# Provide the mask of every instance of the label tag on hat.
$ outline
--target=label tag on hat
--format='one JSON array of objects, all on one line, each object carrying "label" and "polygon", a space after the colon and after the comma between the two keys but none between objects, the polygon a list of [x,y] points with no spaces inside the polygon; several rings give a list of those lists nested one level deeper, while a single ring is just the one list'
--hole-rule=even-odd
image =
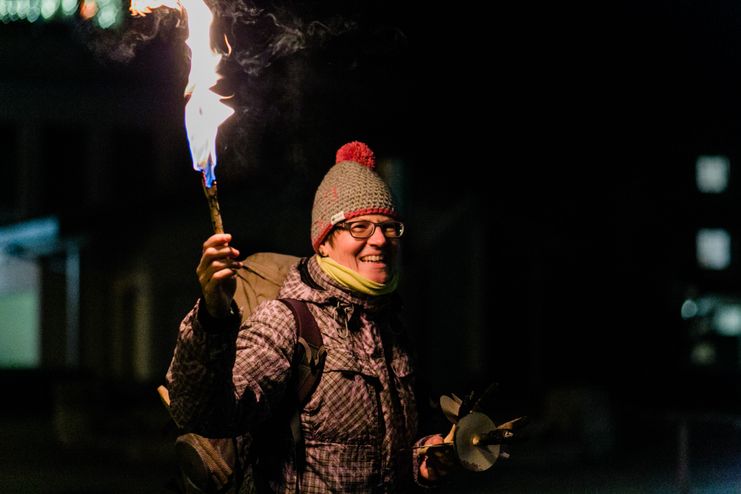
[{"label": "label tag on hat", "polygon": [[331,225],[335,225],[345,219],[345,215],[344,211],[340,211],[342,212],[337,213],[330,218]]}]

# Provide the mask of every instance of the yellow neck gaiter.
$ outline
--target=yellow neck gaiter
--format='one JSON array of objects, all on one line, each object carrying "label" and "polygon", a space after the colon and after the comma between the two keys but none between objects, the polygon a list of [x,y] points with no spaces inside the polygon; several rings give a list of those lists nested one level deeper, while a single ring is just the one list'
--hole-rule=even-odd
[{"label": "yellow neck gaiter", "polygon": [[394,273],[391,279],[386,283],[379,283],[362,276],[355,271],[338,263],[330,258],[316,255],[317,263],[325,273],[342,286],[353,291],[372,296],[386,295],[396,290],[398,283],[398,273]]}]

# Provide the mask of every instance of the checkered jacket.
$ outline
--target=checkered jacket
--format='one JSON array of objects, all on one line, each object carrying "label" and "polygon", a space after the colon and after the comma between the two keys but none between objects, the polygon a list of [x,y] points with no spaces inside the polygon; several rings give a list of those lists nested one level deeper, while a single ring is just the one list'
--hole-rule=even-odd
[{"label": "checkered jacket", "polygon": [[[275,444],[284,444],[271,459],[263,461],[260,469],[273,492],[295,493],[299,484],[300,492],[311,493],[340,492],[365,493],[405,492],[413,487],[417,469],[412,448],[417,432],[417,414],[413,390],[413,364],[398,316],[398,299],[394,296],[362,297],[339,288],[322,272],[313,257],[290,271],[278,297],[306,300],[321,330],[327,355],[319,384],[300,414],[300,424],[305,443],[305,462],[298,468],[294,450],[283,435],[277,434]],[[179,427],[211,437],[225,437],[258,430],[280,411],[289,387],[294,350],[297,340],[294,316],[284,304],[275,299],[262,303],[240,328],[238,314],[227,320],[214,320],[197,304],[183,320],[167,378],[171,401],[171,413]]]}]

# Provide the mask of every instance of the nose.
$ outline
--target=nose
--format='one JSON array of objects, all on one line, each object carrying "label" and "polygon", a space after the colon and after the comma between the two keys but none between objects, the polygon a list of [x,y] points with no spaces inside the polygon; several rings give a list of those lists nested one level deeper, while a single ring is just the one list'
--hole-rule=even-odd
[{"label": "nose", "polygon": [[385,244],[387,240],[380,226],[376,225],[372,235],[367,239],[368,243],[381,246]]}]

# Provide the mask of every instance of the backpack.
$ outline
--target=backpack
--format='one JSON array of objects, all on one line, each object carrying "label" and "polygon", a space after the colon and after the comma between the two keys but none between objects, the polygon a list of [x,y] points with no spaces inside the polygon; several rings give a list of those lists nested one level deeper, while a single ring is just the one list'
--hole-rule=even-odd
[{"label": "backpack", "polygon": [[[182,433],[175,439],[175,456],[180,472],[179,484],[183,492],[190,494],[231,494],[256,492],[258,482],[251,463],[257,457],[253,454],[249,455],[250,461],[242,465],[240,449],[252,446],[254,438],[249,434],[233,438],[207,438],[194,433]],[[297,460],[303,459],[303,442],[300,426],[300,412],[318,383],[326,354],[320,330],[305,302],[293,299],[278,299],[289,307],[296,321],[297,333],[297,344],[294,359],[293,396],[287,397],[291,406],[289,423]],[[243,266],[238,273],[236,290],[234,300],[242,311],[243,322],[263,300],[275,299],[284,279],[292,266],[299,261],[298,257],[268,252],[252,254],[242,261]],[[166,387],[160,385],[158,392],[164,404],[169,407],[169,397]]]}]

